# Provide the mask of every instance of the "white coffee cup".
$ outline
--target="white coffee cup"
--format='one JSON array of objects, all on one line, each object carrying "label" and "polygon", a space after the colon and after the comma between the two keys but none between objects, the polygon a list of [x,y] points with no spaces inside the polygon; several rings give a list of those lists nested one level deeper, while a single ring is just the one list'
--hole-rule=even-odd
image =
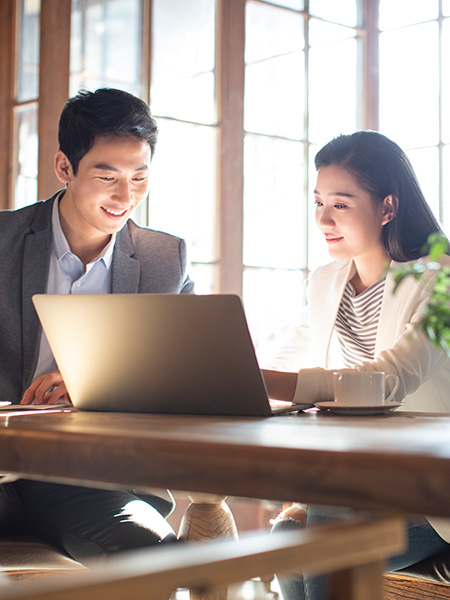
[{"label": "white coffee cup", "polygon": [[[384,372],[361,372],[353,370],[341,370],[333,374],[334,401],[344,406],[362,406],[374,406],[385,405],[392,401],[399,386],[399,379],[397,375],[393,374],[386,375]],[[394,382],[394,386],[390,394],[386,398],[386,385],[390,378]]]}]

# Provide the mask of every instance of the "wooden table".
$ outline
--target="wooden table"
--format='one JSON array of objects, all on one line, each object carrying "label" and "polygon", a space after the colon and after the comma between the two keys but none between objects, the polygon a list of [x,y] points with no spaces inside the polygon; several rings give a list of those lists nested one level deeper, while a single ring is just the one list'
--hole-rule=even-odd
[{"label": "wooden table", "polygon": [[16,412],[6,416],[0,412],[0,471],[41,479],[107,487],[160,488],[284,501],[296,501],[367,509],[397,511],[404,514],[424,514],[450,517],[450,415],[431,415],[398,412],[383,416],[353,417],[311,412],[295,416],[260,418],[236,418],[76,412],[52,412],[27,414]]},{"label": "wooden table", "polygon": [[[328,413],[309,412],[294,416],[262,418],[238,418],[46,411],[28,413],[17,411],[6,414],[0,412],[0,472],[39,479],[104,487],[135,488],[145,491],[150,488],[163,488],[200,493],[333,505],[406,514],[450,516],[450,415],[399,413],[367,417],[334,416]],[[359,584],[365,586],[362,591],[353,589],[356,570],[366,567],[354,565],[341,581],[342,573],[333,573],[333,585],[339,598],[381,598],[382,563],[381,559],[370,564]],[[400,550],[400,538],[397,532],[391,547]],[[213,597],[226,598],[226,593],[220,592]],[[112,577],[108,571],[106,582]]]}]

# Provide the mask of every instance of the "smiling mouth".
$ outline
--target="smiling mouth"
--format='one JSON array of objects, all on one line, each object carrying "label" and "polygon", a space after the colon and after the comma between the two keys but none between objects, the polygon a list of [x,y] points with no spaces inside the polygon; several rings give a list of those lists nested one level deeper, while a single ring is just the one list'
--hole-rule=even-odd
[{"label": "smiling mouth", "polygon": [[103,210],[108,214],[114,217],[121,217],[126,214],[126,213],[128,209],[122,210],[115,210],[108,208],[102,207]]},{"label": "smiling mouth", "polygon": [[336,243],[337,242],[343,239],[342,237],[325,237],[326,242],[330,244]]}]

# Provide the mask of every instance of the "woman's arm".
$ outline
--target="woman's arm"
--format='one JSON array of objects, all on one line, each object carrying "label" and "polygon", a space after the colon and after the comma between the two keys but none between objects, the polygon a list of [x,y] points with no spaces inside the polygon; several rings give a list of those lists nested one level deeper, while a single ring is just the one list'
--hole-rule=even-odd
[{"label": "woman's arm", "polygon": [[298,374],[293,372],[276,371],[264,369],[262,371],[266,386],[269,398],[280,400],[291,401],[293,400],[297,383]]}]

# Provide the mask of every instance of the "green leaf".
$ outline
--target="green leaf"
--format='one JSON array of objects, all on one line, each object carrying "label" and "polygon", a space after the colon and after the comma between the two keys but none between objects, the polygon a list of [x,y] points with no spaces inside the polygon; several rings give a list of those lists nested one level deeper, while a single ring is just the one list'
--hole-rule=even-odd
[{"label": "green leaf", "polygon": [[427,277],[422,284],[430,290],[430,296],[420,319],[419,326],[425,334],[435,346],[440,348],[450,357],[450,267],[439,264],[439,258],[449,252],[449,242],[441,233],[434,233],[428,237],[428,246],[425,251],[429,253],[429,261],[425,262],[420,260],[408,265],[401,266],[395,270],[393,275],[395,284],[394,293],[400,285],[408,276],[420,281],[426,272],[433,276],[431,280]]},{"label": "green leaf", "polygon": [[431,261],[436,261],[443,255],[448,252],[449,248],[449,244],[447,238],[443,234],[439,233],[433,233],[428,237],[428,241],[429,247],[428,253]]}]

